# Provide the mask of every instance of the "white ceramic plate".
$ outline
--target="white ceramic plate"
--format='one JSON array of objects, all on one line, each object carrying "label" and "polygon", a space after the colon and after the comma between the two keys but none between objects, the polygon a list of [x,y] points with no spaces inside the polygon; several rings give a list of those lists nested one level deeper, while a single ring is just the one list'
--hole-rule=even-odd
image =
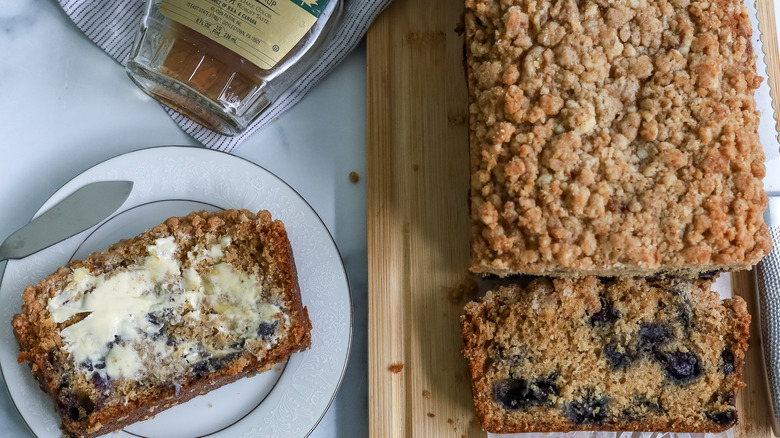
[{"label": "white ceramic plate", "polygon": [[15,405],[33,433],[41,438],[60,437],[59,419],[49,398],[40,390],[27,365],[16,363],[18,348],[9,322],[22,306],[21,292],[73,258],[81,258],[120,239],[133,236],[171,216],[182,216],[194,210],[215,210],[228,208],[265,209],[285,223],[294,253],[303,299],[312,321],[312,349],[292,356],[288,363],[254,377],[241,380],[161,413],[151,420],[135,424],[110,437],[163,437],[168,438],[215,437],[299,437],[308,435],[316,426],[332,402],[346,367],[352,332],[352,305],[346,273],[336,246],[325,225],[306,201],[278,177],[250,162],[228,154],[200,148],[170,146],[146,149],[119,156],[92,167],[63,186],[39,210],[38,215],[78,188],[90,182],[104,180],[134,180],[134,188],[129,198],[116,214],[95,227],[25,259],[8,262],[0,287],[0,367]]}]

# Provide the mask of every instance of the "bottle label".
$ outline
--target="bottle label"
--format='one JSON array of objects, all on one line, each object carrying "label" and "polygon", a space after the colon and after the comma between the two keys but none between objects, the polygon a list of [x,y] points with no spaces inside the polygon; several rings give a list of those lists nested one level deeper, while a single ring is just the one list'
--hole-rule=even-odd
[{"label": "bottle label", "polygon": [[218,43],[248,60],[262,69],[272,69],[299,42],[314,24],[323,12],[330,0],[161,0],[160,12],[166,17],[194,30]]}]

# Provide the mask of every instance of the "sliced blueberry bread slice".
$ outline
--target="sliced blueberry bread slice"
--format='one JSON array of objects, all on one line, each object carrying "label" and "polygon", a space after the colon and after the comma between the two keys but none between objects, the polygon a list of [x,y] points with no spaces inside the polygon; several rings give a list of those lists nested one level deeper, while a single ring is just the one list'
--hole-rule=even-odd
[{"label": "sliced blueberry bread slice", "polygon": [[213,213],[203,211],[172,219],[133,238],[120,242],[81,261],[74,261],[24,291],[23,310],[13,318],[14,331],[20,347],[19,362],[27,361],[41,388],[51,397],[62,420],[62,432],[69,437],[92,437],[113,431],[241,378],[265,370],[310,346],[311,327],[306,308],[302,305],[292,250],[283,224],[265,211],[230,210]]},{"label": "sliced blueberry bread slice", "polygon": [[499,287],[480,300],[467,304],[461,323],[464,344],[463,352],[469,363],[476,410],[483,429],[495,433],[588,430],[706,432],[723,431],[737,423],[736,392],[745,385],[741,380],[750,320],[744,300],[737,298],[721,301],[717,293],[710,291],[710,281],[669,279],[656,281],[626,278],[603,280],[588,277],[580,279],[536,279],[526,287],[516,285]]}]

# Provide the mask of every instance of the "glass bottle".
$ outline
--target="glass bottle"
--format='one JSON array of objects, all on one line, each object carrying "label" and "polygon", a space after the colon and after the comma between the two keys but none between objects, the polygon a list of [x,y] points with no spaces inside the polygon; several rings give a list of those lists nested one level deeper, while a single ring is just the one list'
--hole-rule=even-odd
[{"label": "glass bottle", "polygon": [[144,92],[202,125],[219,133],[232,136],[242,133],[256,117],[298,79],[312,64],[340,17],[343,0],[148,0],[135,43],[126,67],[128,75]]}]

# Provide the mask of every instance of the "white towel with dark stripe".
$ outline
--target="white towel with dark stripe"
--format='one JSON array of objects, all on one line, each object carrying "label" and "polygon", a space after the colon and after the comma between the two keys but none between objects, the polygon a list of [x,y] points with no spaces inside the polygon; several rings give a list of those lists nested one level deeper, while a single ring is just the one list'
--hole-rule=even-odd
[{"label": "white towel with dark stripe", "polygon": [[[366,32],[374,18],[389,4],[390,0],[344,0],[344,9],[342,22],[334,32],[333,38],[327,48],[322,51],[319,61],[306,71],[298,81],[275,102],[242,134],[234,137],[221,135],[203,127],[171,109],[166,107],[169,114],[183,130],[210,148],[228,152],[240,144],[243,140],[301,100],[307,92],[352,51]],[[122,65],[126,64],[145,6],[146,0],[58,0],[65,12],[84,33],[101,48]]]}]

